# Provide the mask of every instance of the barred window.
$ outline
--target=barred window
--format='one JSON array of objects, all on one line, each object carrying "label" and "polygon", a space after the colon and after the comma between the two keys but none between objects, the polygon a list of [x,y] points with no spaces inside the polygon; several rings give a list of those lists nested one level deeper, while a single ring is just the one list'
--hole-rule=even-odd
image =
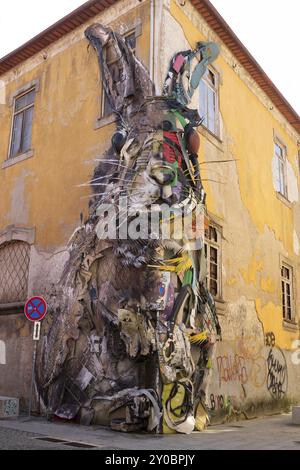
[{"label": "barred window", "polygon": [[24,153],[28,152],[31,148],[32,127],[33,119],[34,103],[36,91],[35,88],[33,88],[27,92],[22,94],[15,98],[14,105],[14,112],[12,129],[9,158],[12,158]]},{"label": "barred window", "polygon": [[0,245],[0,304],[7,304],[25,302],[28,294],[28,282],[30,253],[30,246],[28,243],[21,241],[11,241]]},{"label": "barred window", "polygon": [[205,231],[205,253],[207,261],[207,286],[209,290],[214,297],[221,297],[221,272],[220,265],[221,235],[220,230],[214,226],[210,225]]}]

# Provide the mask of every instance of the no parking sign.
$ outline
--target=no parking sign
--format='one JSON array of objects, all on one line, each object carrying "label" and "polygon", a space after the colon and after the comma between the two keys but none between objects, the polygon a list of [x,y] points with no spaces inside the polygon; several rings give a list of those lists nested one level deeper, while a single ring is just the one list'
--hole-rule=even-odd
[{"label": "no parking sign", "polygon": [[34,322],[38,322],[42,320],[45,316],[47,312],[47,304],[45,300],[41,297],[31,297],[26,303],[24,311],[26,318],[30,321]]},{"label": "no parking sign", "polygon": [[36,296],[31,298],[25,303],[24,313],[26,317],[29,321],[34,322],[33,329],[33,340],[35,344],[33,351],[32,372],[31,387],[30,394],[29,409],[29,413],[28,415],[30,419],[31,414],[32,400],[34,381],[34,372],[36,357],[37,343],[40,339],[41,327],[41,320],[46,316],[47,310],[47,304],[45,300],[41,297]]}]

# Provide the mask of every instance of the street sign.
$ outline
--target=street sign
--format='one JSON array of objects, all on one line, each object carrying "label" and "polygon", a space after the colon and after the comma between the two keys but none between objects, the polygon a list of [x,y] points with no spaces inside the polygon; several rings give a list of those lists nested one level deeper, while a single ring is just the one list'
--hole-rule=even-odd
[{"label": "street sign", "polygon": [[25,306],[24,312],[26,317],[29,321],[36,322],[38,322],[42,320],[45,316],[47,312],[47,304],[45,300],[43,298],[39,297],[31,297],[27,302]]},{"label": "street sign", "polygon": [[34,322],[33,327],[33,339],[34,343],[32,364],[31,385],[29,402],[28,419],[30,419],[31,415],[32,401],[34,385],[34,374],[36,358],[37,348],[37,344],[40,339],[41,331],[41,320],[46,316],[47,310],[47,304],[45,300],[41,297],[36,296],[31,298],[27,301],[25,306],[24,311],[26,317],[29,321]]},{"label": "street sign", "polygon": [[40,340],[41,326],[41,322],[34,322],[33,341],[34,339],[34,341],[38,341]]}]

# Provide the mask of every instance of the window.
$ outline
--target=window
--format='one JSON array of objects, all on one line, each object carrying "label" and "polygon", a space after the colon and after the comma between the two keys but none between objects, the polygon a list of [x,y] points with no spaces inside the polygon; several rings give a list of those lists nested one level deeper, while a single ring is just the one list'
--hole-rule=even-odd
[{"label": "window", "polygon": [[275,141],[275,153],[276,175],[276,188],[277,192],[284,196],[286,199],[288,196],[287,184],[286,171],[286,148],[281,144],[277,141],[276,143]]},{"label": "window", "polygon": [[200,82],[200,116],[204,118],[203,125],[210,131],[217,136],[219,136],[219,119],[218,78],[217,74],[210,69],[207,69],[206,73],[205,73]]},{"label": "window", "polygon": [[293,271],[291,267],[285,264],[283,264],[281,268],[281,276],[282,298],[282,306],[283,318],[288,321],[294,321],[293,302]]},{"label": "window", "polygon": [[31,147],[32,126],[33,118],[34,106],[35,92],[36,94],[35,88],[33,88],[25,93],[15,98],[14,103],[14,110],[12,130],[10,147],[9,158],[12,158],[25,153],[29,151]]},{"label": "window", "polygon": [[221,232],[214,226],[210,225],[205,231],[205,253],[207,261],[207,286],[209,290],[214,297],[221,297],[220,266],[220,250]]},{"label": "window", "polygon": [[0,304],[8,304],[25,302],[28,294],[28,282],[30,253],[30,246],[28,243],[21,241],[11,241],[0,245]]},{"label": "window", "polygon": [[[116,58],[114,49],[108,46],[107,51],[107,61],[108,67],[113,78],[114,85],[120,80],[120,71],[117,65],[118,56]],[[102,108],[101,117],[106,117],[110,115],[113,111],[106,94],[104,87],[102,89]],[[133,33],[129,33],[125,36],[125,40],[135,54],[136,44],[136,36],[135,32],[131,32]]]}]

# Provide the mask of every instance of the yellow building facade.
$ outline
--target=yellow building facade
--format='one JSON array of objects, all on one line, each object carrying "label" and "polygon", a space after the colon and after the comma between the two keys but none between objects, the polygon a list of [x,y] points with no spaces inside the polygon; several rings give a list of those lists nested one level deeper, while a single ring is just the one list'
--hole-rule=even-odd
[{"label": "yellow building facade", "polygon": [[[84,36],[85,28],[94,21],[110,26],[131,40],[136,54],[147,68],[159,95],[173,54],[179,51],[194,48],[198,41],[215,41],[221,46],[221,53],[202,81],[192,103],[205,119],[199,131],[201,138],[200,162],[210,220],[206,243],[208,262],[208,282],[215,297],[223,339],[216,344],[210,367],[210,380],[205,384],[206,402],[214,420],[229,416],[251,416],[281,408],[300,400],[299,343],[300,214],[299,191],[300,178],[299,167],[300,119],[266,78],[262,81],[254,72],[253,58],[234,43],[234,37],[207,1],[145,0],[119,0],[106,7],[100,2],[89,2],[91,8],[70,26],[67,20],[41,36],[36,43],[0,61],[0,339],[0,395],[21,396],[24,405],[28,398],[32,348],[31,326],[22,314],[23,304],[30,295],[46,295],[47,288],[58,281],[68,256],[68,240],[88,216],[91,188],[82,185],[90,180],[98,160],[109,146],[115,119],[106,108],[97,59]],[[57,39],[51,39],[55,30]]]}]

